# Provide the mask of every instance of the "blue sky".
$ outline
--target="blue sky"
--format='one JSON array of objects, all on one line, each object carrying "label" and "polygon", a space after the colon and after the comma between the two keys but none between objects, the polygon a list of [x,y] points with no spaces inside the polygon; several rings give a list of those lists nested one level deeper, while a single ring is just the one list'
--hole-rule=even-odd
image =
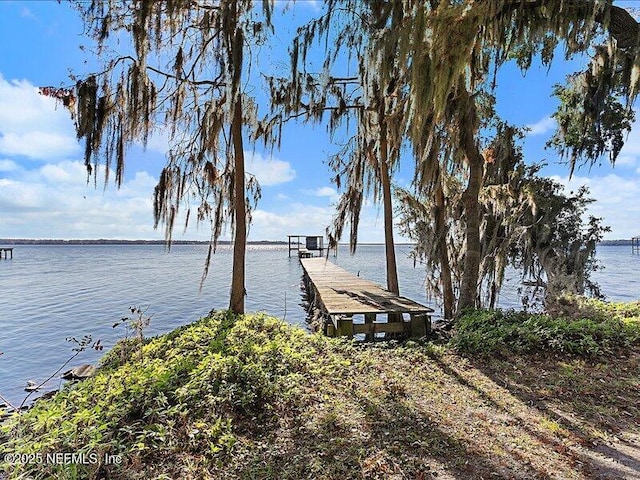
[{"label": "blue sky", "polygon": [[[78,75],[91,70],[91,58],[78,47],[86,43],[77,14],[66,5],[51,1],[5,1],[0,2],[0,213],[0,238],[74,238],[162,239],[163,230],[153,230],[152,193],[163,162],[162,155],[166,147],[161,137],[153,138],[146,152],[136,149],[131,152],[122,188],[87,185],[81,147],[76,140],[72,122],[65,110],[51,99],[38,95],[37,86],[69,84],[69,69]],[[640,233],[640,124],[636,124],[614,169],[604,161],[602,166],[578,170],[569,182],[567,166],[557,164],[554,152],[542,149],[555,127],[551,117],[556,104],[550,95],[553,84],[563,81],[566,74],[577,69],[578,63],[568,64],[559,56],[550,69],[534,66],[525,77],[511,64],[502,69],[498,78],[498,112],[507,121],[532,128],[523,145],[527,162],[546,161],[549,165],[543,172],[573,189],[587,183],[596,202],[590,212],[601,217],[613,230],[606,238],[627,238]],[[253,215],[250,240],[285,240],[287,234],[321,234],[331,221],[338,193],[330,181],[331,175],[325,159],[339,148],[331,142],[323,126],[292,124],[285,129],[281,149],[272,153],[258,151],[247,167],[262,183],[263,197]],[[363,212],[359,239],[364,242],[382,242],[384,237],[380,209],[369,202]],[[277,8],[277,23],[292,28],[319,9],[318,2],[302,2],[284,12]],[[286,38],[278,37],[260,53],[268,61],[277,62],[279,56],[285,54]],[[207,239],[210,233],[206,224],[197,229],[194,223],[185,233],[177,227],[174,239]],[[411,159],[407,157],[396,177],[396,182],[405,187],[411,176]],[[626,7],[639,2],[618,2]]]}]

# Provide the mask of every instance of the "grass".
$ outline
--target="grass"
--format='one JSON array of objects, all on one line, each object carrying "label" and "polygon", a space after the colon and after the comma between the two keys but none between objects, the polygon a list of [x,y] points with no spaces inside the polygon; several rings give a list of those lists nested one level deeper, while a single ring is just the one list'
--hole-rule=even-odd
[{"label": "grass", "polygon": [[144,343],[141,354],[137,349],[113,350],[96,376],[36,405],[0,428],[0,453],[82,452],[120,456],[122,463],[70,463],[0,464],[8,478],[65,478],[378,479],[475,478],[624,478],[640,466],[640,441],[637,428],[640,418],[640,350],[635,342],[613,355],[568,356],[557,349],[540,355],[499,349],[500,355],[463,356],[451,347],[419,342],[360,344],[313,335],[264,315],[235,316],[221,312]]}]

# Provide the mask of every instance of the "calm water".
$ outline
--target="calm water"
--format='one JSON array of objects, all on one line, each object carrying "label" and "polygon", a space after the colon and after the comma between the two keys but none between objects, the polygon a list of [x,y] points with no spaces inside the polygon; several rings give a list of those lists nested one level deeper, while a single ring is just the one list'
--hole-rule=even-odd
[{"label": "calm water", "polygon": [[[175,245],[169,254],[162,246],[16,246],[13,260],[0,260],[0,294],[3,302],[0,311],[0,380],[0,393],[18,404],[24,396],[23,387],[28,379],[43,380],[57,369],[72,353],[73,345],[65,341],[66,336],[79,338],[88,333],[108,348],[124,334],[124,326],[112,328],[113,323],[127,314],[130,306],[143,306],[152,318],[147,334],[152,335],[165,332],[207,314],[210,310],[227,307],[231,265],[231,250],[222,247],[214,257],[209,274],[200,292],[200,282],[206,251],[206,246]],[[305,313],[301,305],[300,283],[302,271],[297,258],[288,258],[287,246],[248,246],[246,311],[265,311],[295,324],[305,325]],[[609,299],[626,301],[640,298],[640,255],[632,255],[629,247],[599,247],[598,257],[606,269],[594,275]],[[337,259],[331,259],[348,270],[380,283],[385,284],[384,247],[363,245],[355,256],[350,256],[346,248],[341,249]],[[425,295],[423,270],[419,264],[416,269],[408,255],[410,246],[397,246],[397,253],[401,292],[405,296],[437,308]],[[510,272],[499,303],[504,307],[519,306],[517,273]],[[70,366],[96,362],[102,353],[86,350]],[[60,384],[57,379],[49,385],[54,388]]]}]

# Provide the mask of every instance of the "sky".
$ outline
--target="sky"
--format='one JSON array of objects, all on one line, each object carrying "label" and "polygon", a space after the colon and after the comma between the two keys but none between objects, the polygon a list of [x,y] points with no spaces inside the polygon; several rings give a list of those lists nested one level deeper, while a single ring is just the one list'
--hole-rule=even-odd
[{"label": "sky", "polygon": [[[67,111],[52,99],[38,94],[38,87],[70,85],[69,72],[79,75],[91,71],[93,59],[79,47],[88,42],[77,14],[66,4],[50,0],[4,1],[0,5],[0,238],[113,239],[164,239],[164,230],[153,226],[153,191],[163,164],[166,145],[161,136],[152,138],[146,151],[135,146],[129,154],[124,184],[119,189],[111,184],[87,182],[81,146],[76,139],[74,125]],[[550,68],[534,66],[525,76],[513,65],[506,65],[498,74],[497,111],[506,121],[531,128],[523,144],[526,162],[546,162],[543,174],[551,176],[572,191],[585,183],[596,201],[589,210],[612,228],[606,239],[628,238],[640,234],[640,121],[636,122],[614,168],[603,160],[602,165],[578,169],[569,180],[567,166],[558,163],[556,154],[543,148],[556,126],[551,116],[557,105],[550,93],[554,84],[562,82],[567,74],[580,68],[580,61],[566,62],[559,56]],[[339,194],[332,182],[326,159],[340,148],[328,136],[324,127],[290,123],[285,129],[281,148],[275,151],[249,150],[247,171],[256,175],[262,187],[262,197],[254,213],[248,240],[285,240],[288,234],[320,235],[331,222]],[[363,210],[359,231],[359,242],[384,242],[382,208],[368,200]],[[319,1],[302,1],[287,9],[277,8],[275,22],[290,29],[319,11]],[[193,224],[185,231],[177,226],[173,238],[180,240],[208,240],[210,226]],[[287,41],[278,36],[263,50],[266,59],[286,55]],[[403,162],[394,180],[399,186],[408,187],[412,175],[410,158]],[[617,2],[624,6],[638,6],[639,2]],[[407,240],[396,234],[397,241]]]}]

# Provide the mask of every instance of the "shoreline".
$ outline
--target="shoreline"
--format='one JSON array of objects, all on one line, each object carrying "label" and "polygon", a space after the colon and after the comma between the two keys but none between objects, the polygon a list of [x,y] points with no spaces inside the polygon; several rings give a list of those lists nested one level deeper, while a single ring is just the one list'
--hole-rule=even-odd
[{"label": "shoreline", "polygon": [[[150,240],[138,239],[134,240],[122,239],[35,239],[13,238],[0,238],[0,244],[5,245],[167,245],[167,240]],[[632,239],[619,239],[615,240],[604,240],[598,243],[597,246],[632,246]],[[288,245],[288,241],[272,240],[249,240],[246,245],[273,245],[284,246]],[[210,242],[206,240],[172,240],[171,245],[209,245]],[[383,246],[384,242],[359,242],[357,246]],[[413,246],[413,243],[399,242],[395,242],[395,246]],[[228,240],[220,240],[217,245],[232,245],[232,242]],[[348,246],[348,243],[339,243],[339,246]]]}]

